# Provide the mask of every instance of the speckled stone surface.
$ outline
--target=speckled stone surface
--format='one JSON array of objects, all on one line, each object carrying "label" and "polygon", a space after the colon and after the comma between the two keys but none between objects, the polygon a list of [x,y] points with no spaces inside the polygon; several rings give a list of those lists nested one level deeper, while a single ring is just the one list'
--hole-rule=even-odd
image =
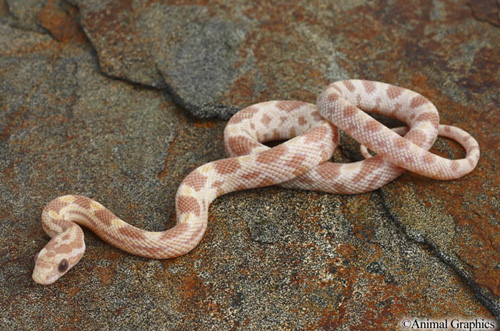
[{"label": "speckled stone surface", "polygon": [[[436,319],[459,317],[475,320],[500,318],[500,218],[499,175],[500,33],[497,1],[355,1],[251,2],[197,1],[188,6],[184,1],[28,1],[0,0],[0,243],[0,329],[117,329],[121,328],[218,329],[246,328],[251,329],[397,329],[401,320],[413,317]],[[329,81],[345,78],[365,78],[401,85],[427,96],[439,109],[442,123],[456,125],[470,132],[481,145],[481,160],[475,172],[457,181],[437,181],[408,173],[376,192],[351,196],[289,190],[274,187],[228,194],[216,200],[210,208],[209,227],[199,247],[181,258],[160,261],[134,257],[110,246],[86,230],[87,252],[79,264],[54,285],[43,287],[31,281],[33,257],[48,241],[40,225],[40,211],[52,198],[69,193],[86,195],[98,200],[122,218],[142,228],[158,231],[175,224],[173,197],[180,182],[194,167],[224,157],[222,120],[201,120],[194,116],[226,118],[241,107],[263,100],[293,98],[311,102]],[[360,159],[356,144],[345,136],[333,159],[343,162]],[[463,151],[454,144],[439,138],[433,151],[451,158],[463,157]]]}]

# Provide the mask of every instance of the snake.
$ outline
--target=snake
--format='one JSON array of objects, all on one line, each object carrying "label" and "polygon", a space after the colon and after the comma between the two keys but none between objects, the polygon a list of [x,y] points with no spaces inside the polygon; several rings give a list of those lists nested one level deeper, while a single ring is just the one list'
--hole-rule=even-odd
[{"label": "snake", "polygon": [[[440,125],[437,108],[426,98],[414,91],[386,83],[364,80],[345,80],[330,84],[318,97],[316,105],[299,101],[268,101],[252,105],[237,112],[228,122],[224,130],[224,145],[228,158],[211,162],[200,166],[188,174],[180,184],[175,197],[176,225],[166,231],[152,232],[138,228],[122,220],[97,201],[80,195],[67,195],[55,198],[46,205],[42,212],[42,229],[52,238],[35,257],[32,278],[37,283],[45,285],[54,283],[80,261],[85,251],[84,233],[80,225],[88,228],[106,242],[131,254],[153,259],[167,259],[185,255],[199,245],[207,228],[209,206],[218,196],[239,190],[276,185],[291,188],[341,194],[357,194],[375,190],[394,180],[406,170],[429,177],[442,180],[458,179],[471,172],[477,165],[480,153],[477,141],[467,132],[454,126]],[[337,163],[329,161],[339,143],[339,129],[359,142],[364,160],[350,163]],[[428,152],[439,135],[455,140],[465,149],[466,155],[463,159],[450,160]],[[390,129],[365,112],[378,114],[396,119],[406,124],[405,128]],[[277,140],[286,142],[271,148],[264,143]]]}]

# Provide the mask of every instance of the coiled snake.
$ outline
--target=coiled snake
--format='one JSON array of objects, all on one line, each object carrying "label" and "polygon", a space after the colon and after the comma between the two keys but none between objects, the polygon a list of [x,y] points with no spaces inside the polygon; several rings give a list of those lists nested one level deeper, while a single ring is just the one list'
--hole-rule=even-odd
[{"label": "coiled snake", "polygon": [[[181,183],[176,195],[176,208],[177,224],[171,229],[161,232],[148,232],[130,225],[120,219],[99,203],[89,198],[76,195],[68,195],[56,198],[45,207],[42,213],[42,227],[52,240],[35,256],[34,281],[41,284],[51,284],[63,275],[82,258],[85,248],[83,232],[78,224],[89,228],[105,241],[132,254],[157,259],[173,258],[187,253],[199,244],[206,230],[209,204],[219,196],[233,191],[279,184],[286,187],[346,194],[354,194],[374,190],[393,180],[407,170],[437,179],[454,179],[462,177],[474,169],[479,159],[479,145],[467,132],[452,126],[439,125],[438,112],[432,103],[418,93],[388,84],[362,80],[347,80],[330,84],[318,98],[317,106],[297,101],[274,101],[261,103],[245,108],[232,117],[225,128],[224,143],[229,158],[202,165],[188,175]],[[339,142],[338,127],[377,154],[374,158],[362,147],[366,160],[344,164],[328,162]],[[458,160],[449,160],[428,152],[439,134],[455,140],[466,149],[466,158]],[[403,138],[359,109],[395,118],[407,124],[409,128]],[[273,148],[263,145],[267,140],[290,140]]]}]

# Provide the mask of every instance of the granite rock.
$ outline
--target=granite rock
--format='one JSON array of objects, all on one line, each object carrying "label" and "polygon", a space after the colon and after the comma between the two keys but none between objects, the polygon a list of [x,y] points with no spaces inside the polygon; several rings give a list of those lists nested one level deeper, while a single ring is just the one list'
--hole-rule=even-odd
[{"label": "granite rock", "polygon": [[[200,1],[187,5],[173,1],[136,2],[114,0],[75,1],[81,12],[81,23],[92,44],[98,52],[101,69],[108,75],[169,91],[177,103],[198,117],[217,117],[226,119],[238,110],[252,103],[275,98],[299,98],[314,102],[315,96],[328,81],[349,77],[336,62],[343,54],[327,32],[319,24],[305,24],[304,19],[294,20],[299,11],[306,9],[310,15],[315,4],[304,3],[299,6],[262,4],[256,6],[246,1],[218,2],[212,3]],[[327,13],[326,20],[338,9],[332,12],[324,11],[313,15]],[[299,82],[299,86],[293,86],[295,82]]]},{"label": "granite rock", "polygon": [[[120,2],[112,1],[54,1],[26,2],[0,1],[0,243],[0,324],[3,329],[117,329],[121,328],[216,329],[250,328],[396,329],[403,318],[429,318],[500,319],[500,200],[498,193],[500,74],[500,29],[490,22],[492,6],[481,6],[463,1],[356,1],[329,3],[312,1],[295,3],[198,1],[188,7],[181,1]],[[438,181],[407,173],[378,191],[357,195],[337,195],[272,187],[229,194],[216,200],[210,208],[209,227],[200,245],[188,255],[172,260],[150,260],[125,254],[86,231],[87,252],[79,264],[54,285],[43,287],[31,282],[32,258],[48,241],[39,223],[41,209],[54,197],[70,193],[91,196],[132,224],[150,230],[162,230],[175,224],[173,198],[178,184],[194,167],[224,157],[222,120],[201,120],[187,114],[224,117],[250,103],[276,98],[295,98],[311,102],[328,81],[349,77],[381,80],[411,88],[433,100],[440,112],[442,123],[456,125],[470,132],[481,144],[481,160],[474,172],[457,181]],[[360,159],[357,144],[344,135],[333,159],[342,163]],[[455,159],[464,156],[459,146],[439,138],[433,152]]]}]

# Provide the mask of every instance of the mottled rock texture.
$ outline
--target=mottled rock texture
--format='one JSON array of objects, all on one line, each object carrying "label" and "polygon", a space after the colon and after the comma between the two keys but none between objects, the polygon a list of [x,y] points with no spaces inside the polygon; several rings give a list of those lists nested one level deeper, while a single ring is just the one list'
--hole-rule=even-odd
[{"label": "mottled rock texture", "polygon": [[[500,318],[500,222],[499,171],[500,37],[498,1],[423,0],[401,1],[189,1],[126,1],[0,0],[0,243],[0,329],[126,329],[130,328],[207,329],[251,328],[395,329],[405,317],[487,319]],[[224,157],[222,141],[224,121],[200,119],[211,117],[226,118],[240,108],[259,101],[292,98],[312,102],[327,83],[345,77],[378,80],[410,88],[428,97],[439,109],[442,123],[457,125],[477,138],[483,155],[475,172],[457,181],[437,181],[408,173],[376,192],[350,196],[272,188],[233,193],[216,200],[211,207],[208,231],[198,248],[182,258],[160,261],[144,259],[116,250],[86,230],[87,252],[81,262],[58,282],[45,288],[31,281],[32,258],[49,241],[39,224],[42,207],[56,196],[73,193],[94,197],[122,218],[142,228],[158,231],[175,224],[173,198],[178,184],[194,167]],[[334,158],[343,162],[359,159],[358,146],[345,136]],[[440,138],[433,151],[451,158],[463,157],[463,151],[453,143]]]}]

